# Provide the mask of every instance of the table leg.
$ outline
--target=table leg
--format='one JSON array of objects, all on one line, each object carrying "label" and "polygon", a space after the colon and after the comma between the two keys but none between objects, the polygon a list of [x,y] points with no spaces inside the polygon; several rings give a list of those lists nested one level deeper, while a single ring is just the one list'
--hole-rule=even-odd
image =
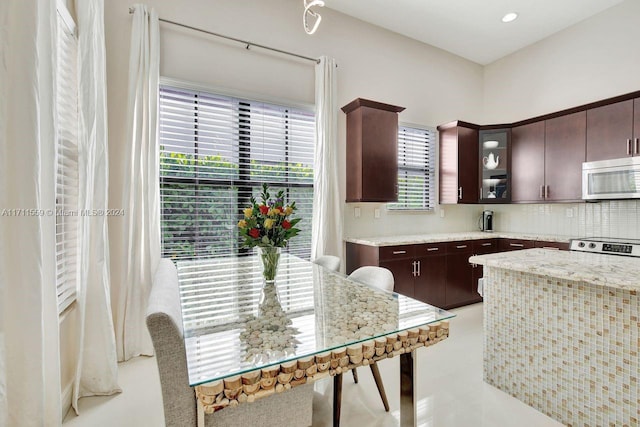
[{"label": "table leg", "polygon": [[339,427],[340,423],[341,404],[342,386],[342,374],[338,374],[333,377],[334,382],[333,393],[333,427]]},{"label": "table leg", "polygon": [[415,393],[415,383],[417,371],[417,359],[414,351],[400,355],[400,425],[404,427],[413,427],[417,426],[416,406],[417,401]]}]

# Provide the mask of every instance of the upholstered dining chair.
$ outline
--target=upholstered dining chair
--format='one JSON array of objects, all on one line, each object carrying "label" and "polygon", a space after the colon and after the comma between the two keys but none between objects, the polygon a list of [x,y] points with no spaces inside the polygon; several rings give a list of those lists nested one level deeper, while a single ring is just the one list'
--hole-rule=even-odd
[{"label": "upholstered dining chair", "polygon": [[[146,321],[154,346],[161,384],[166,427],[197,426],[197,408],[194,389],[189,384],[177,271],[172,261],[168,259],[162,259],[155,274],[147,308]],[[235,408],[228,408],[205,416],[205,426],[250,426],[270,425],[298,427],[311,426],[312,420],[313,384],[308,384],[249,403],[242,404]]]},{"label": "upholstered dining chair", "polygon": [[[348,277],[352,280],[390,292],[394,290],[394,277],[391,271],[383,267],[369,266],[363,266],[353,271]],[[369,365],[385,409],[385,411],[389,412],[389,406],[381,376],[376,362]],[[355,383],[359,382],[355,367],[352,371]]]},{"label": "upholstered dining chair", "polygon": [[339,271],[341,262],[340,258],[336,256],[328,255],[324,255],[314,259],[313,263],[317,264],[329,270],[334,271]]}]

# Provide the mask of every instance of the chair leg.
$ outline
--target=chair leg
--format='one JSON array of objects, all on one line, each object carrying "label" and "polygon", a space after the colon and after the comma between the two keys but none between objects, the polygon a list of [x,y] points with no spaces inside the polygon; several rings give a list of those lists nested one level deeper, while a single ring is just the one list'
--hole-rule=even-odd
[{"label": "chair leg", "polygon": [[356,368],[354,368],[351,370],[353,377],[354,383],[358,384],[358,377]]},{"label": "chair leg", "polygon": [[377,364],[375,362],[369,365],[375,381],[377,387],[384,406],[386,412],[389,412],[389,406],[384,387],[379,371]]},{"label": "chair leg", "polygon": [[342,374],[338,374],[333,377],[334,382],[333,395],[333,427],[339,427],[340,423],[341,404],[342,386]]}]

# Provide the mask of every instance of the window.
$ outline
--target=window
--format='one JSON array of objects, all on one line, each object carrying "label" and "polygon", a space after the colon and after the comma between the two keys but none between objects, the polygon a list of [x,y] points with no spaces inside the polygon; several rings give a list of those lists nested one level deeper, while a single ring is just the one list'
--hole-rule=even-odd
[{"label": "window", "polygon": [[399,125],[398,138],[398,202],[389,204],[387,209],[394,210],[433,210],[435,203],[435,144],[436,132],[432,129],[406,126]]},{"label": "window", "polygon": [[75,23],[64,6],[59,6],[57,18],[57,71],[56,75],[57,87],[56,97],[57,131],[56,150],[57,154],[56,179],[56,281],[59,313],[63,312],[76,298],[78,278],[78,240],[79,236],[78,199],[79,188],[78,171],[78,108],[77,39],[75,33]]},{"label": "window", "polygon": [[296,201],[301,233],[290,241],[286,251],[306,259],[310,259],[311,241],[311,221],[313,197],[313,161],[315,125],[314,111],[166,86],[160,86],[160,172],[162,248],[163,256],[178,259],[190,259],[221,256],[250,251],[242,246],[236,223],[243,217],[242,209],[249,205],[250,196],[259,196],[262,183],[268,183],[274,194],[280,189],[284,189],[287,201]]}]

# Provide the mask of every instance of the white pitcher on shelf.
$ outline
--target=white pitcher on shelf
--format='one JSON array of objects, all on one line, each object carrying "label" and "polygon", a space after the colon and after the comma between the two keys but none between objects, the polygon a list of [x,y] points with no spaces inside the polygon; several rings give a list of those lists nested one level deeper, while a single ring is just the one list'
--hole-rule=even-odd
[{"label": "white pitcher on shelf", "polygon": [[499,163],[499,155],[495,156],[493,152],[492,152],[487,156],[483,157],[483,163],[486,169],[492,170],[498,167]]}]

